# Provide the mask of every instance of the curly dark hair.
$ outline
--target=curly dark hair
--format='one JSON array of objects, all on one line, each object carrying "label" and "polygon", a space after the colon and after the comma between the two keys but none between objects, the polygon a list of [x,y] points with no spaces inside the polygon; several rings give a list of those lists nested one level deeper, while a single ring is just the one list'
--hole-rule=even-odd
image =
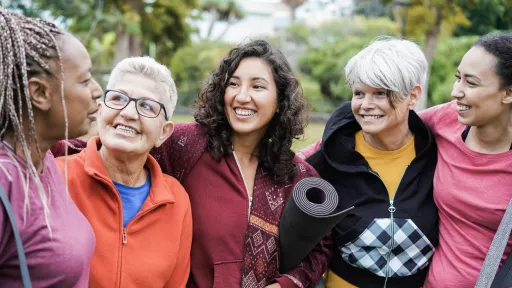
[{"label": "curly dark hair", "polygon": [[208,150],[214,158],[218,159],[232,152],[232,129],[226,117],[225,110],[224,94],[229,80],[243,59],[249,57],[257,57],[265,61],[270,66],[277,90],[278,111],[271,120],[263,137],[258,146],[257,156],[261,165],[271,172],[276,180],[285,181],[293,178],[296,174],[296,168],[293,163],[294,153],[291,149],[293,139],[298,139],[303,135],[307,122],[307,111],[308,103],[303,95],[301,86],[290,65],[283,54],[274,48],[267,42],[263,40],[256,40],[232,49],[226,57],[222,59],[219,66],[212,74],[196,101],[196,109],[194,117],[208,137]]}]

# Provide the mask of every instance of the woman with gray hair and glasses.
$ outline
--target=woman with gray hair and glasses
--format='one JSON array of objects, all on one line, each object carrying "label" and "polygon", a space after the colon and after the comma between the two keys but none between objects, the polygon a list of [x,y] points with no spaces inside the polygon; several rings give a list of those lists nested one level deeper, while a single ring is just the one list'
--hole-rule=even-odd
[{"label": "woman with gray hair and glasses", "polygon": [[344,104],[336,110],[327,123],[320,148],[307,160],[321,176],[335,187],[340,197],[340,203],[357,203],[352,213],[334,227],[333,236],[335,247],[327,276],[327,287],[345,288],[352,287],[421,287],[428,271],[428,266],[438,241],[438,229],[437,210],[434,202],[432,181],[435,169],[437,156],[436,142],[428,128],[413,110],[421,94],[426,81],[427,62],[420,48],[410,41],[391,38],[375,40],[350,60],[345,69],[347,81],[353,92],[352,101]]},{"label": "woman with gray hair and glasses", "polygon": [[[185,287],[189,277],[192,236],[192,223],[190,201],[183,187],[175,178],[163,174],[157,162],[149,153],[152,148],[159,146],[172,135],[174,124],[170,120],[177,101],[177,91],[169,70],[149,57],[136,57],[122,60],[112,72],[103,101],[99,103],[98,120],[99,137],[94,137],[89,140],[85,149],[68,159],[69,171],[70,195],[91,224],[98,240],[91,264],[90,283],[91,287]],[[58,158],[58,163],[63,169],[64,159]]]}]

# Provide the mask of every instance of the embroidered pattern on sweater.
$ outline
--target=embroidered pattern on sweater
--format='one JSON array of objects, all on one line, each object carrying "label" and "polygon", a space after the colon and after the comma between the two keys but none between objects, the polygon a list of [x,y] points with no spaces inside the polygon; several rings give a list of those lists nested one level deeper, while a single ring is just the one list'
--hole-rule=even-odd
[{"label": "embroidered pattern on sweater", "polygon": [[251,271],[243,280],[242,287],[245,288],[263,288],[265,287],[266,279],[264,279],[259,282],[257,281],[256,276],[255,276],[253,271]]},{"label": "embroidered pattern on sweater", "polygon": [[278,235],[278,226],[271,224],[260,218],[254,215],[251,215],[250,218],[250,224],[252,224],[257,227],[263,229],[268,232],[276,236]]},{"label": "embroidered pattern on sweater", "polygon": [[183,136],[182,135],[178,141],[178,144],[182,146],[185,146],[187,139],[187,137]]},{"label": "embroidered pattern on sweater", "polygon": [[280,193],[274,193],[274,189],[278,189],[278,192],[280,192],[278,188],[277,187],[273,187],[270,191],[265,192],[268,202],[272,211],[274,210],[282,204],[283,204],[284,200]]}]

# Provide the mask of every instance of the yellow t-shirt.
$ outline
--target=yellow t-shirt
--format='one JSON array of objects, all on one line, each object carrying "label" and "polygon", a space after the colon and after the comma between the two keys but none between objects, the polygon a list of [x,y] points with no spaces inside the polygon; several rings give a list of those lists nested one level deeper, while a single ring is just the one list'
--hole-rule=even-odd
[{"label": "yellow t-shirt", "polygon": [[[393,151],[384,151],[373,148],[365,142],[362,131],[358,131],[355,136],[355,150],[363,156],[369,164],[370,168],[378,174],[386,186],[390,199],[393,198],[406,168],[416,156],[414,144],[414,136],[404,146],[397,150]],[[326,288],[356,288],[356,287],[347,282],[331,271],[328,271],[326,278]]]}]

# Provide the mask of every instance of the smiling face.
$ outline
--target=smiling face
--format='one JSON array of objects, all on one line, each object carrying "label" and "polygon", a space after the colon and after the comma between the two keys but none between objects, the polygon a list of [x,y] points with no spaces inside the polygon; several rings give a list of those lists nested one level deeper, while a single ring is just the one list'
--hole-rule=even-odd
[{"label": "smiling face", "polygon": [[226,116],[230,125],[233,130],[233,137],[252,135],[260,139],[264,136],[267,127],[272,118],[275,114],[278,106],[277,101],[277,90],[272,73],[271,68],[268,63],[257,57],[249,57],[242,60],[228,82],[224,96]]},{"label": "smiling face", "polygon": [[[118,110],[107,107],[105,103],[101,103],[99,112],[98,123],[99,135],[103,146],[111,151],[126,153],[141,154],[149,153],[152,148],[160,146],[172,133],[173,125],[172,121],[166,121],[163,111],[155,118],[150,118],[139,115],[135,106],[135,102],[131,101],[123,110]],[[147,98],[159,102],[163,101],[162,97],[163,93],[158,88],[154,81],[142,76],[130,74],[126,74],[118,80],[109,88],[113,90],[119,91],[133,98]]]},{"label": "smiling face", "polygon": [[506,94],[506,89],[500,89],[500,79],[494,69],[496,62],[496,57],[489,53],[484,48],[476,46],[470,49],[464,56],[457,70],[456,78],[451,95],[457,100],[458,119],[461,124],[472,126],[479,126],[492,122],[510,107],[504,101]]},{"label": "smiling face", "polygon": [[353,96],[351,104],[352,110],[357,122],[359,123],[363,131],[369,134],[376,135],[383,133],[392,133],[404,125],[407,125],[409,110],[413,108],[418,95],[418,86],[412,94],[403,100],[394,104],[395,108],[392,107],[386,89],[380,88],[375,88],[362,83],[354,84],[353,91]]}]

